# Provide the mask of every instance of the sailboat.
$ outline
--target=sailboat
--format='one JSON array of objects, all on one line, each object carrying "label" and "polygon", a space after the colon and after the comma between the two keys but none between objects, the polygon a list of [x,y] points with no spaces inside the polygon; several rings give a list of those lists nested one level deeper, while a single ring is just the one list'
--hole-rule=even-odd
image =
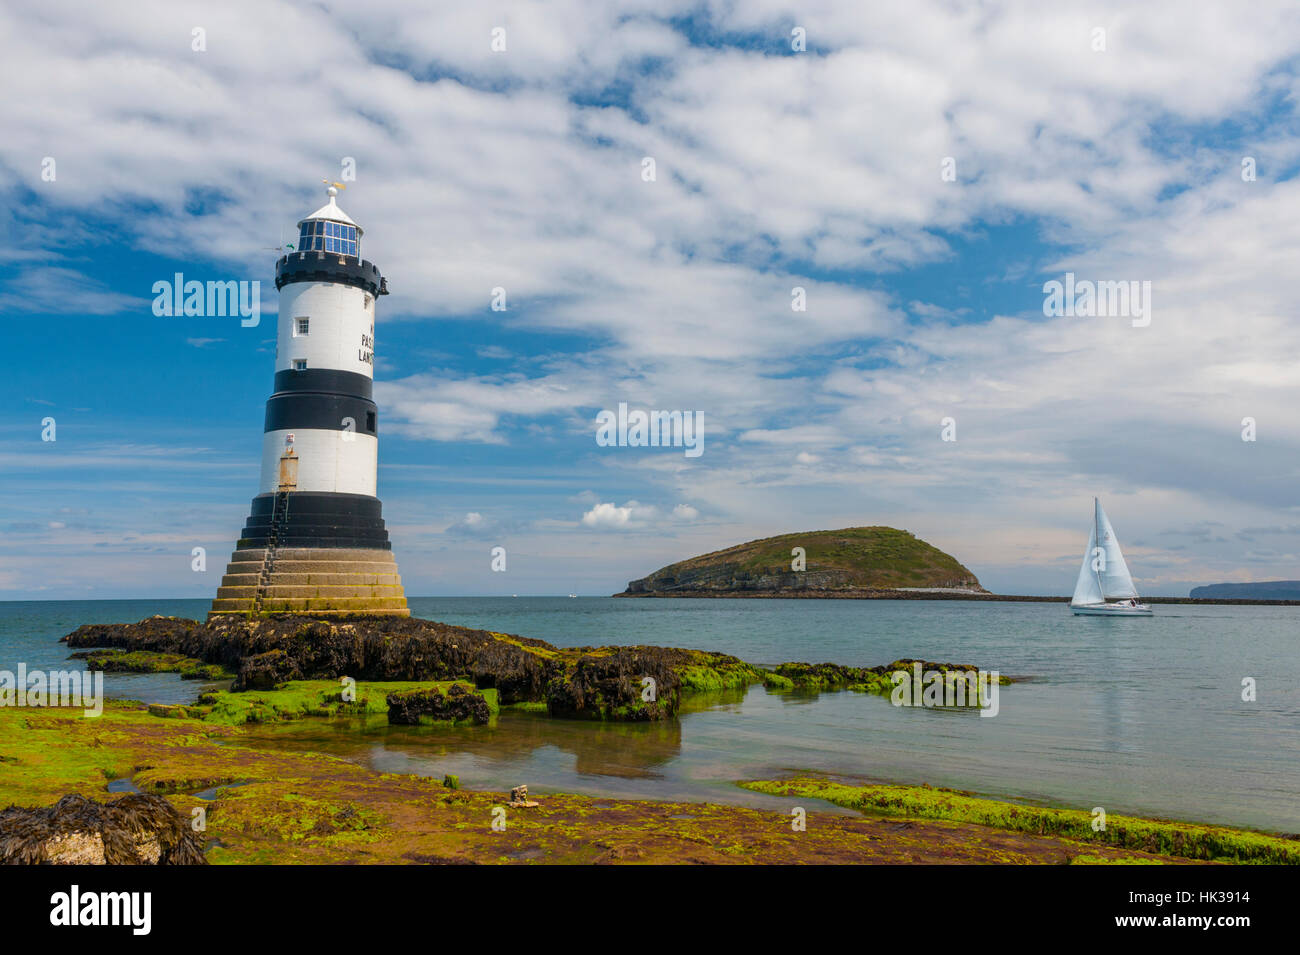
[{"label": "sailboat", "polygon": [[1098,499],[1094,497],[1094,521],[1071,603],[1072,612],[1077,615],[1120,616],[1152,616],[1151,608],[1140,601],[1113,529]]}]

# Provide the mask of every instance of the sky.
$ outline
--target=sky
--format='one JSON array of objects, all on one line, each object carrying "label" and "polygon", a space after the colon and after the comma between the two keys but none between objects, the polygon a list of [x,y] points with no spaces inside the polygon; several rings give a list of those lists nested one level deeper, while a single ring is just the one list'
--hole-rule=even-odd
[{"label": "sky", "polygon": [[[998,593],[1069,594],[1087,542],[1093,495],[1102,498],[1142,594],[1179,595],[1202,583],[1300,578],[1297,250],[1300,246],[1300,9],[1293,3],[749,2],[281,2],[69,4],[0,5],[0,310],[9,355],[0,392],[0,600],[212,596],[257,489],[264,405],[273,381],[276,253],[324,198],[322,179],[345,181],[339,203],[364,229],[363,252],[389,280],[376,322],[376,398],[380,407],[379,494],[408,595],[608,594],[674,560],[776,533],[876,524],[905,528],[958,558]],[[174,277],[261,282],[262,318],[155,316],[152,286]],[[699,415],[705,449],[599,446],[597,415],[618,405]],[[1146,316],[1047,314],[1044,285],[1069,273],[1084,281],[1151,283]],[[492,548],[506,548],[506,571],[492,571]]]}]

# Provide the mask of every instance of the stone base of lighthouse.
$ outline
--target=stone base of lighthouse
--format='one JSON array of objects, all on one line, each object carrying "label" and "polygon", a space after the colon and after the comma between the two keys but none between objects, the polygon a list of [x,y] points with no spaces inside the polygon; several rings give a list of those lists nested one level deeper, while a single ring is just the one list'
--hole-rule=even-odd
[{"label": "stone base of lighthouse", "polygon": [[410,616],[395,557],[390,550],[288,548],[235,550],[208,617],[226,614],[253,614],[296,613],[333,617],[357,615]]},{"label": "stone base of lighthouse", "polygon": [[326,617],[371,616],[410,616],[395,557],[390,550],[377,499],[354,495],[283,492],[255,497],[253,510],[214,599],[208,618],[227,614],[254,615],[294,613]]}]

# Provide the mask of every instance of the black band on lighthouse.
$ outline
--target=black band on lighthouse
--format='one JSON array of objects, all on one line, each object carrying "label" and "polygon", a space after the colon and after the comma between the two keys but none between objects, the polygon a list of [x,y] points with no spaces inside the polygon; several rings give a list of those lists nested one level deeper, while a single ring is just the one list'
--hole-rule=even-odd
[{"label": "black band on lighthouse", "polygon": [[319,282],[349,285],[363,289],[375,296],[387,293],[386,285],[378,269],[373,263],[355,257],[320,251],[292,252],[278,260],[276,268],[276,285],[277,291],[286,285],[297,282]]},{"label": "black band on lighthouse", "polygon": [[[290,492],[287,496],[288,506],[283,535],[276,540],[278,547],[320,548],[364,548],[390,550],[391,546],[382,516],[382,506],[378,498],[362,495],[332,492]],[[256,548],[268,546],[276,495],[267,493],[253,498],[251,513],[238,541],[237,548]]]},{"label": "black band on lighthouse", "polygon": [[274,395],[267,401],[264,432],[304,430],[346,430],[369,435],[377,435],[377,406],[373,401],[348,395],[291,392]]},{"label": "black band on lighthouse", "polygon": [[299,370],[287,370],[275,372],[273,389],[276,394],[291,392],[316,392],[353,396],[370,400],[373,395],[373,383],[371,378],[363,374],[326,368],[310,368]]}]

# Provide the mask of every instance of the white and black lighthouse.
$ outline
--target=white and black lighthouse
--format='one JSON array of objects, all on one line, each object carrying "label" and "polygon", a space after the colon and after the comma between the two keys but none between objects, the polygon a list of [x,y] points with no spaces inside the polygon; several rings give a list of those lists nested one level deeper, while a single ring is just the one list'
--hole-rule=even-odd
[{"label": "white and black lighthouse", "polygon": [[378,412],[372,397],[376,303],[388,290],[377,266],[361,257],[362,229],[336,204],[337,187],[329,186],[327,204],[301,221],[296,249],[276,262],[276,286],[280,294],[274,390],[266,405],[259,490],[210,615],[300,612],[327,616],[410,615],[377,496]]}]

